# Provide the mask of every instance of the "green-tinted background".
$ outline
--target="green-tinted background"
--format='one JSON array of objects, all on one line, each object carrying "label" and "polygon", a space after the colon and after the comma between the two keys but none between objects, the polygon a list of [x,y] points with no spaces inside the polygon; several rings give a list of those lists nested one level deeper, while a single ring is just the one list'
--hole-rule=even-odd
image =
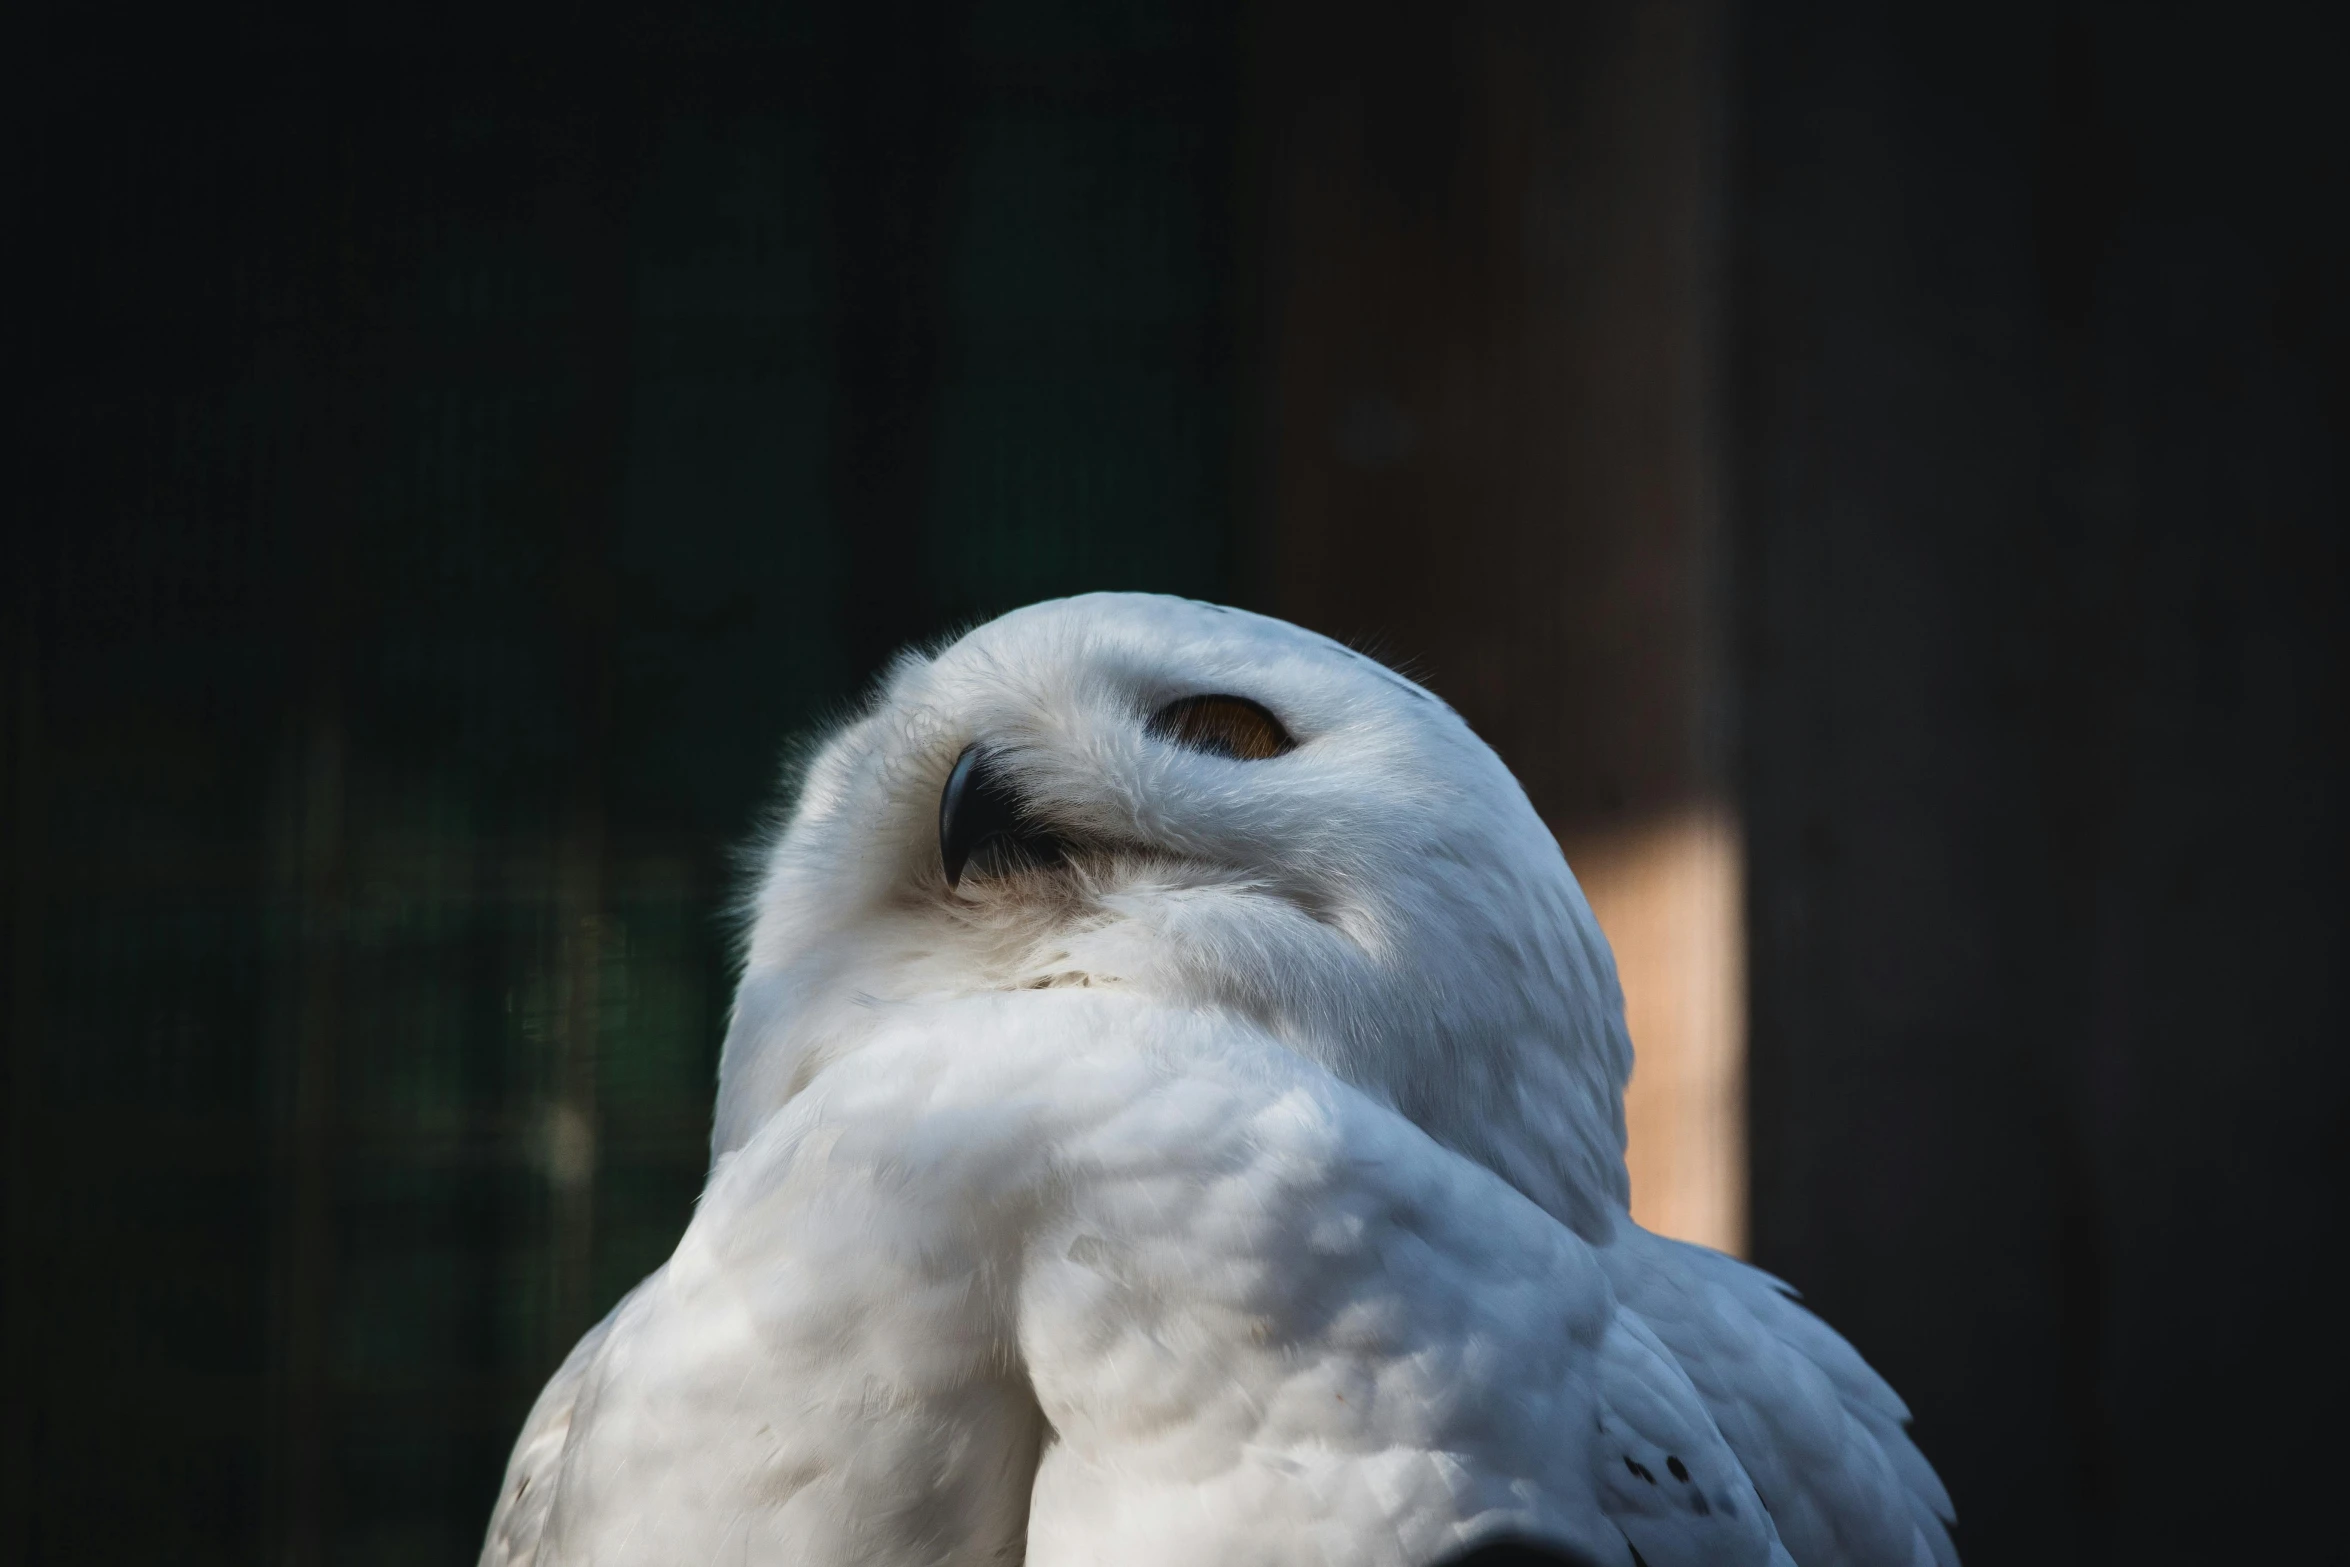
[{"label": "green-tinted background", "polygon": [[657,39],[523,34],[455,48],[416,33],[146,49],[50,102],[41,203],[74,233],[73,266],[46,283],[32,547],[17,556],[20,798],[17,974],[9,1335],[26,1399],[5,1482],[43,1560],[451,1562],[470,1557],[519,1417],[568,1342],[671,1248],[699,1186],[731,972],[726,907],[788,744],[852,704],[889,649],[1038,597],[1109,585],[1215,596],[1229,586],[1229,17],[1152,0],[1124,6],[988,4],[942,28],[900,11],[846,22],[768,9],[668,20]]}]

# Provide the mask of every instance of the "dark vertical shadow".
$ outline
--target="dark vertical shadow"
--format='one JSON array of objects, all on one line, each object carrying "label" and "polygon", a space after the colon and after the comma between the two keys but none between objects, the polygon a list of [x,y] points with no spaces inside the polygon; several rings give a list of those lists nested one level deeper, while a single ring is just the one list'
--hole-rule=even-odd
[{"label": "dark vertical shadow", "polygon": [[1723,738],[1715,680],[1710,366],[1713,120],[1719,11],[1709,4],[1346,6],[1291,0],[1250,14],[1249,125],[1260,254],[1257,506],[1266,519],[1258,566],[1273,610],[1399,661],[1448,699],[1501,754],[1556,831],[1597,833],[1639,824],[1718,793]]},{"label": "dark vertical shadow", "polygon": [[833,498],[850,572],[836,623],[851,668],[873,672],[898,648],[932,629],[932,597],[919,561],[931,485],[939,403],[950,195],[965,104],[958,14],[918,0],[832,7],[823,47],[829,66],[825,155],[834,299]]},{"label": "dark vertical shadow", "polygon": [[[2051,441],[2042,504],[2051,518],[2070,518],[2092,477],[2088,457],[2109,414],[2094,350],[2098,305],[2134,191],[2130,149],[2113,120],[2097,39],[2086,16],[2074,7],[2051,22],[2032,175],[2032,239],[2047,356]],[[2049,652],[2038,751],[2054,924],[2068,949],[2095,950],[2099,868],[2110,857],[2116,824],[2128,818],[2131,780],[2116,764],[2116,694],[2126,682],[2129,651],[2142,637],[2134,564],[2099,529],[2060,525],[2039,529],[2034,562]],[[2066,1030],[2075,1037],[2070,1074],[2047,1113],[2053,1205],[2059,1215],[2055,1272],[2058,1347],[2076,1503],[2094,1524],[2078,1560],[2109,1559],[2104,1517],[2111,1504],[2111,1449],[2105,1384],[2110,1354],[2110,1209],[2114,1199],[2100,1167],[2099,1036],[2089,973],[2056,984]]]},{"label": "dark vertical shadow", "polygon": [[2321,1271],[2342,1233],[2343,765],[2344,320],[2339,287],[2350,245],[2339,201],[2346,138],[2313,11],[2166,11],[2089,3],[1940,13],[1801,4],[1746,9],[1740,53],[1735,247],[1744,802],[1749,826],[1756,1257],[1791,1280],[1901,1387],[1954,1496],[1970,1561],[2159,1561],[2295,1553],[2307,1529],[2296,1516],[2248,1514],[2205,1476],[2210,1432],[2256,1430],[2261,1452],[2308,1452],[2339,1407],[2346,1368]]}]

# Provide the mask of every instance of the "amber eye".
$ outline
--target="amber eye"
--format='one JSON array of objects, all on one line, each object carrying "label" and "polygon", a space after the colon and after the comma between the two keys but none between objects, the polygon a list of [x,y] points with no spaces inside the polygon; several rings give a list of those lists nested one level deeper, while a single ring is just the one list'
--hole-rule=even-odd
[{"label": "amber eye", "polygon": [[1247,698],[1221,693],[1178,698],[1158,710],[1146,723],[1146,733],[1152,737],[1234,760],[1253,761],[1278,757],[1294,749],[1297,742],[1265,707]]}]

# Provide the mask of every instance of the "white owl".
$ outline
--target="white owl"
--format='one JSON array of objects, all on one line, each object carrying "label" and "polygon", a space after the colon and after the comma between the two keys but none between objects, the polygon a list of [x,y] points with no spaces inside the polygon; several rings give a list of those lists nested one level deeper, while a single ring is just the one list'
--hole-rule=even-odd
[{"label": "white owl", "polygon": [[1905,1406],[1847,1344],[1762,1273],[1630,1222],[1621,1099],[1632,1063],[1611,956],[1559,849],[1500,760],[1430,693],[1325,638],[1262,617],[1164,597],[1101,594],[1025,608],[895,668],[877,701],[815,756],[760,882],[720,1082],[709,1183],[675,1255],[580,1342],[529,1415],[489,1529],[485,1564],[1429,1564],[1496,1538],[1529,1540],[1604,1567],[1955,1567],[1948,1496],[1904,1432]]}]

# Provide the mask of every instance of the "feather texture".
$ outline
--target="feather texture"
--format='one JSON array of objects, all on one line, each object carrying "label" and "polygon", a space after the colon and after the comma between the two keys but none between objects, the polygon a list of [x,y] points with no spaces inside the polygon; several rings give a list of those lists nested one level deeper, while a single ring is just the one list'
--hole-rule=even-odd
[{"label": "feather texture", "polygon": [[[1642,1232],[1626,1214],[1621,1096],[1631,1062],[1611,960],[1571,874],[1512,778],[1449,709],[1412,684],[1296,627],[1180,601],[1110,594],[1027,609],[898,668],[872,708],[815,757],[753,901],[744,975],[724,1053],[709,1186],[675,1255],[575,1349],[529,1417],[492,1522],[483,1563],[1348,1563],[1413,1566],[1528,1542],[1603,1567],[1952,1567],[1948,1497],[1904,1431],[1907,1409],[1846,1343],[1755,1269]],[[976,858],[958,881],[941,869],[959,797],[942,786],[981,758],[995,807],[1051,836],[1053,856]]]}]

